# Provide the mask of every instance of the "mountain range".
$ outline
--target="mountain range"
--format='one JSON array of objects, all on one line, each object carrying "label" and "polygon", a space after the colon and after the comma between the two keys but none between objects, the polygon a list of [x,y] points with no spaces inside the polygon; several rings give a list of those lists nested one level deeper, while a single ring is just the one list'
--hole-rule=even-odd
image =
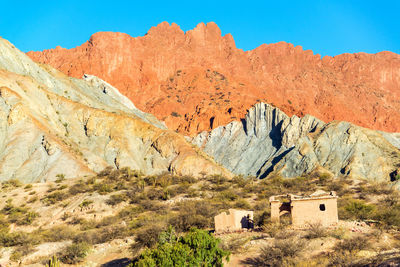
[{"label": "mountain range", "polygon": [[373,55],[361,53],[322,58],[318,55],[286,43],[263,45],[251,51],[237,49],[231,35],[221,36],[221,32],[215,23],[200,24],[194,29],[185,33],[175,24],[162,23],[142,37],[135,38],[123,33],[96,33],[84,45],[71,49],[59,48],[24,54],[4,39],[0,39],[0,180],[18,179],[25,182],[53,180],[60,175],[69,178],[97,173],[108,166],[118,169],[128,167],[149,175],[167,172],[179,175],[201,176],[206,174],[230,177],[234,175],[254,176],[264,178],[273,173],[286,177],[296,177],[316,171],[360,179],[387,181],[398,179],[400,172],[400,153],[399,114],[400,56],[390,52],[383,52]]},{"label": "mountain range", "polygon": [[248,109],[258,102],[263,101],[274,105],[290,116],[295,115],[300,117],[309,114],[326,122],[335,120],[346,121],[368,128],[392,132],[400,132],[399,112],[400,108],[400,55],[391,52],[344,54],[333,57],[327,56],[323,57],[301,47],[287,43],[265,44],[249,51],[244,51],[236,47],[233,37],[229,34],[222,36],[221,31],[215,23],[201,23],[191,30],[184,33],[177,24],[164,22],[150,29],[144,37],[132,37],[124,33],[100,32],[92,35],[87,42],[73,49],[58,48],[28,54],[33,60],[50,65],[72,77],[81,78],[84,73],[92,74],[108,82],[129,98],[143,111],[153,114],[170,128],[186,135],[193,136],[204,130],[209,130],[244,117]]}]

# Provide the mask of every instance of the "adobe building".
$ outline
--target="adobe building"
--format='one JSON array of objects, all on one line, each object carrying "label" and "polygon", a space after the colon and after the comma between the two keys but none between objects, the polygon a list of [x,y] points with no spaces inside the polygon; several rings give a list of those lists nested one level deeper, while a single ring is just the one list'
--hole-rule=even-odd
[{"label": "adobe building", "polygon": [[[275,196],[270,197],[271,213],[271,221],[279,222],[281,216],[287,213],[291,215],[292,225],[298,227],[303,227],[312,224],[320,223],[323,226],[331,226],[338,223],[337,197],[334,191],[329,193],[319,190],[309,196],[297,196],[292,194]],[[277,198],[286,198],[286,201],[282,202]]]},{"label": "adobe building", "polygon": [[223,212],[214,217],[215,227],[215,233],[232,232],[239,231],[247,229],[251,229],[254,227],[253,216],[253,211],[235,210],[237,209],[229,209],[229,214]]}]

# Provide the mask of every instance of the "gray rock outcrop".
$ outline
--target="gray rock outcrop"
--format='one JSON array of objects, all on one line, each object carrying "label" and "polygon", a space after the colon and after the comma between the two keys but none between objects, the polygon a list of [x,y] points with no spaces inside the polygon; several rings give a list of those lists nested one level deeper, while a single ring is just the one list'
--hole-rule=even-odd
[{"label": "gray rock outcrop", "polygon": [[342,175],[373,180],[389,180],[391,173],[400,167],[399,139],[397,134],[382,133],[357,126],[347,122],[332,122],[327,124],[311,116],[307,115],[302,118],[295,116],[289,117],[278,109],[264,103],[259,103],[249,110],[245,118],[240,122],[234,121],[225,126],[218,127],[210,132],[202,132],[191,141],[201,148],[218,162],[236,174],[257,176],[263,178],[273,172],[278,173],[285,177],[293,177],[312,172],[316,169],[325,170],[337,176]]}]

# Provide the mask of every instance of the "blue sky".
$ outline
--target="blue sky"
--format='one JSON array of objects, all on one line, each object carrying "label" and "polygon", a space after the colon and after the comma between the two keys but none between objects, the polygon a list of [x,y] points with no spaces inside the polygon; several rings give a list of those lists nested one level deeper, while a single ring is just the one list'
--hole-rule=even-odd
[{"label": "blue sky", "polygon": [[345,1],[316,0],[290,1],[210,1],[206,0],[196,1],[120,1],[116,0],[102,1],[78,1],[74,0],[64,1],[18,1],[2,0],[2,11],[0,17],[0,36],[10,41],[23,51],[41,50],[60,46],[70,48],[77,46],[88,40],[93,33],[100,31],[113,31],[124,32],[134,36],[142,36],[152,27],[163,21],[175,22],[185,31],[193,28],[200,22],[216,22],[224,34],[231,33],[235,40],[237,47],[246,50],[252,49],[264,43],[272,43],[284,41],[303,46],[304,49],[310,49],[319,54],[332,56],[343,53],[365,52],[374,53],[385,50],[400,53],[400,0],[387,1],[383,0]]}]

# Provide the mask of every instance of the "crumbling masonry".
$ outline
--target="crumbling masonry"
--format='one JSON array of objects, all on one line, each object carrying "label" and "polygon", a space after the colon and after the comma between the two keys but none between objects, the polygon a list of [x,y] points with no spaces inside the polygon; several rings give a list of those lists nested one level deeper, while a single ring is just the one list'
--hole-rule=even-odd
[{"label": "crumbling masonry", "polygon": [[[329,193],[322,191],[318,191],[309,196],[297,196],[292,194],[275,196],[270,197],[271,213],[271,220],[275,222],[279,222],[281,216],[287,213],[291,214],[292,225],[299,227],[303,227],[310,224],[320,223],[323,226],[331,226],[338,223],[337,198],[336,194],[333,191]],[[283,198],[287,200],[282,202],[278,198]]]}]

